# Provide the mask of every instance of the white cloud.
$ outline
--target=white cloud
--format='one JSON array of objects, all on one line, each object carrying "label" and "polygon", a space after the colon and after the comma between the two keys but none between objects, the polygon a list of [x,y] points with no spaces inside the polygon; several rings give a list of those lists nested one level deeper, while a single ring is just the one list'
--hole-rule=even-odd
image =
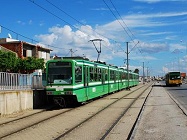
[{"label": "white cloud", "polygon": [[148,43],[144,42],[140,44],[139,47],[142,52],[150,54],[151,53],[155,53],[164,52],[169,50],[169,45],[164,43]]},{"label": "white cloud", "polygon": [[39,38],[42,42],[46,42],[44,44],[52,45],[55,41],[56,40],[58,39],[58,36],[54,34],[46,34],[44,35],[38,35],[35,37]]},{"label": "white cloud", "polygon": [[[74,55],[79,56],[85,56],[92,60],[96,60],[97,58],[97,52],[94,46],[90,40],[93,39],[97,39],[99,38],[103,40],[101,43],[102,51],[100,57],[101,60],[103,61],[107,61],[112,59],[112,53],[112,52],[109,51],[107,54],[108,49],[104,48],[111,44],[109,43],[108,39],[103,37],[95,32],[94,31],[91,26],[85,25],[87,26],[82,26],[81,25],[80,30],[73,31],[71,27],[67,25],[63,26],[65,27],[56,26],[49,28],[49,33],[47,34],[43,34],[35,36],[41,41],[41,43],[50,45],[56,47],[54,48],[50,48],[54,50],[52,53],[53,55],[56,54],[60,56],[64,56],[68,54],[70,55],[70,49],[71,49],[75,52]],[[100,42],[94,42],[97,48],[98,50],[100,46]],[[104,43],[105,47],[103,45]]]},{"label": "white cloud", "polygon": [[108,11],[110,9],[106,8],[100,7],[102,8],[96,8],[91,10],[102,11]]},{"label": "white cloud", "polygon": [[162,35],[171,34],[173,32],[151,32],[147,33],[142,33],[142,35],[146,35],[146,36],[150,35],[153,36]]},{"label": "white cloud", "polygon": [[18,20],[17,23],[21,25],[25,25],[25,22],[21,21],[22,20]]},{"label": "white cloud", "polygon": [[[94,46],[90,40],[95,39],[102,39],[101,46],[102,44],[101,51],[100,60],[107,62],[116,58],[126,58],[124,50],[126,47],[125,41],[131,41],[129,37],[119,23],[120,21],[115,20],[111,22],[104,25],[96,25],[95,28],[89,25],[82,26],[78,27],[80,30],[74,30],[70,26],[66,25],[61,28],[59,25],[51,27],[48,34],[42,34],[37,36],[41,41],[41,43],[48,44],[56,47],[55,49],[51,48],[51,49],[56,50],[51,53],[53,54],[57,54],[61,56],[70,55],[70,49],[73,49],[74,55],[79,56],[85,56],[92,60],[97,60],[97,52]],[[173,33],[169,31],[157,32],[153,32],[149,27],[165,26],[169,24],[174,24],[172,23],[167,23],[155,22],[157,21],[152,19],[156,18],[178,16],[183,15],[187,15],[187,12],[182,12],[180,13],[168,13],[146,14],[137,14],[125,16],[123,17],[126,24],[131,30],[134,34],[134,30],[139,31],[136,27],[144,27],[146,30],[140,29],[144,31],[141,35],[152,36],[158,36],[165,35],[169,34],[170,36],[166,36],[162,41],[172,37],[170,34]],[[141,42],[131,54],[131,59],[137,60],[141,60],[145,59],[150,60],[156,60],[156,58],[148,55],[150,54],[169,51],[169,46],[176,48],[180,46],[169,45],[166,43],[147,43],[146,37],[143,37],[146,39],[141,41]],[[138,52],[140,56],[140,51],[146,54],[148,56],[144,56],[138,57],[137,54]],[[97,48],[99,49],[100,42],[95,42]],[[134,45],[129,46],[132,48]],[[154,38],[157,40],[160,38]],[[182,46],[180,49],[184,49]],[[127,32],[132,35],[129,31]],[[125,29],[127,29],[125,25]]]},{"label": "white cloud", "polygon": [[20,20],[18,20],[17,23],[21,25],[28,25],[26,24],[31,25],[32,25],[33,21],[31,20],[25,22]]},{"label": "white cloud", "polygon": [[[132,36],[131,32],[132,33],[136,35],[137,33],[140,37],[140,35],[147,35],[148,36],[152,35],[156,36],[154,35],[168,34],[172,33],[171,31],[167,31],[167,30],[162,32],[154,31],[153,28],[156,27],[165,27],[173,25],[177,25],[183,23],[184,25],[184,21],[170,22],[164,18],[182,16],[187,15],[187,12],[169,12],[167,13],[163,13],[145,14],[133,14],[125,16],[123,16],[123,21],[121,20],[115,20],[104,25],[96,26],[96,31],[103,35],[104,36],[106,36],[111,39],[116,40],[121,42],[125,40],[127,41],[130,39],[129,35]],[[169,38],[171,39],[171,34],[170,36],[166,36],[163,40]],[[124,21],[126,25],[123,24],[123,28],[119,23],[123,23]],[[165,22],[160,22],[163,21],[158,18],[163,18]],[[129,28],[132,31],[130,32],[129,33]],[[142,30],[144,33],[142,34]],[[138,29],[142,28],[141,29],[141,30]],[[126,33],[127,31],[128,33],[128,34]]]},{"label": "white cloud", "polygon": [[178,24],[183,22],[184,21],[172,22],[162,22],[157,19],[158,18],[165,18],[163,19],[171,17],[186,16],[187,14],[187,12],[169,12],[167,13],[161,13],[145,14],[133,14],[126,16],[123,17],[124,20],[129,27],[153,27],[162,26],[173,25]]},{"label": "white cloud", "polygon": [[165,2],[167,2],[176,1],[181,2],[186,0],[133,0],[139,2],[152,3]]},{"label": "white cloud", "polygon": [[186,46],[185,46],[181,44],[170,44],[170,52],[172,52],[176,54],[178,54],[182,53],[186,51]]},{"label": "white cloud", "polygon": [[29,20],[29,24],[31,25],[32,24],[32,20]]}]

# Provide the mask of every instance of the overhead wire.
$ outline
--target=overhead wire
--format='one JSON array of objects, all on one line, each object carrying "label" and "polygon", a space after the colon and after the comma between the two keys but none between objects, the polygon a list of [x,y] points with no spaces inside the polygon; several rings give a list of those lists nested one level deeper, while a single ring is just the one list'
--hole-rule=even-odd
[{"label": "overhead wire", "polygon": [[69,14],[54,4],[48,0],[44,0],[54,7],[68,16],[77,22],[82,25],[86,25],[84,24]]},{"label": "overhead wire", "polygon": [[123,19],[118,11],[116,7],[112,1],[113,0],[110,0],[111,3],[118,15],[119,16],[123,23],[131,34],[134,38],[136,38],[132,32]]},{"label": "overhead wire", "polygon": [[[117,17],[106,2],[104,1],[106,0],[103,0],[103,1],[108,8],[111,12],[114,17],[115,17],[118,22],[122,27],[124,30],[126,34],[127,32],[127,34],[131,40],[135,45],[134,46],[130,51],[130,52],[136,47],[139,42],[139,40],[137,44],[136,45],[133,39],[122,24],[121,25],[121,21],[120,23]],[[125,23],[117,9],[111,0],[110,1],[111,3],[114,8],[118,14],[118,15],[121,19],[123,22],[123,23],[127,28],[133,37],[135,37],[133,33],[131,32],[126,23]],[[141,54],[143,55],[141,51],[138,49]]]},{"label": "overhead wire", "polygon": [[[49,13],[55,17],[59,19],[69,25],[75,28],[84,33],[83,31],[82,31],[78,28],[65,20],[58,16],[52,12],[51,12],[47,9],[43,7],[35,2],[33,1],[35,0],[28,0],[33,3],[45,11]],[[59,10],[73,19],[77,22],[82,25],[86,25],[82,23],[72,16],[61,9],[49,1],[47,0],[46,1],[55,7]],[[31,39],[31,38],[25,36],[20,34],[5,27],[1,25],[2,27],[18,35],[33,41],[37,43],[39,43],[39,41]],[[123,48],[118,44],[116,43],[118,42],[114,40],[107,37],[105,38],[107,38],[114,41],[117,45],[117,46],[121,48],[123,51]],[[60,47],[56,47],[52,45],[44,44],[42,42],[42,44],[47,46],[50,47],[54,48],[58,48]],[[126,32],[128,31],[126,31],[124,26],[122,26]],[[111,49],[106,46],[104,47],[108,48],[109,50]],[[89,34],[86,35],[90,36]],[[104,37],[106,36],[101,35]],[[110,50],[113,51],[113,50],[114,49]],[[115,51],[114,53],[116,53]]]},{"label": "overhead wire", "polygon": [[[86,26],[86,25],[75,18],[60,8],[48,0],[44,0],[54,7],[62,12],[66,15],[68,16],[80,24],[84,26]],[[102,35],[96,31],[94,29],[93,31],[99,35],[100,35],[112,41],[116,42],[118,42],[114,40],[103,35]],[[106,45],[105,47],[107,48]],[[110,50],[109,47],[108,49]],[[103,41],[104,41],[104,40],[103,39]]]},{"label": "overhead wire", "polygon": [[[65,14],[80,24],[84,26],[87,26],[81,22],[66,12],[54,4],[48,0],[44,0],[51,5]],[[103,0],[104,2],[115,17],[126,33],[133,42],[134,42],[133,38],[132,38],[125,28],[118,19],[112,11],[106,2]],[[118,14],[118,15],[121,19],[121,20],[125,26],[126,26],[128,30],[135,39],[135,36],[134,35],[128,27],[126,23],[125,23],[117,9],[112,1],[110,0],[110,1],[112,4],[114,8]],[[48,12],[56,17],[60,17],[59,16],[57,16],[48,10],[44,8],[38,4],[36,5]],[[109,39],[109,40],[113,40],[121,50],[124,51],[124,49],[118,44],[116,43],[118,42],[114,40],[109,38],[102,35],[100,36],[102,36]],[[78,30],[79,30],[84,33],[83,31],[82,31],[78,28],[68,22],[64,22],[75,28]],[[117,53],[113,51],[113,49],[111,50],[107,47],[104,45],[102,46],[104,46],[112,52]],[[141,54],[142,54],[141,50],[138,49]],[[95,31],[93,32],[96,32],[97,34],[101,34]],[[89,37],[91,35],[89,35],[86,33]],[[137,45],[136,43],[135,47]],[[134,48],[133,46],[132,50]],[[36,4],[35,2],[34,4]],[[62,18],[58,18],[60,19]],[[63,21],[65,21],[64,19]]]},{"label": "overhead wire", "polygon": [[125,28],[118,19],[114,13],[109,6],[105,1],[106,0],[103,0],[103,1],[108,8],[112,14],[116,19],[117,21],[123,29],[127,35],[128,35],[131,40],[132,42],[133,40],[133,39],[130,35]]},{"label": "overhead wire", "polygon": [[[116,7],[112,1],[113,0],[110,0],[111,3],[118,15],[123,23],[131,34],[134,38],[136,38],[132,32],[123,19],[118,11]],[[132,40],[134,44],[133,48],[128,52],[130,52],[138,45],[139,41],[135,44],[134,40],[131,38],[131,40]],[[117,18],[113,12],[111,11],[116,18],[117,20]],[[142,53],[141,50],[140,53]],[[104,0],[103,1],[106,3]],[[125,31],[127,32],[126,29]],[[121,23],[120,24],[121,26]]]},{"label": "overhead wire", "polygon": [[[13,31],[13,30],[6,27],[0,24],[0,27],[9,31],[17,35],[18,36],[20,36],[27,39],[31,41],[31,42],[40,43],[39,41],[38,41],[34,39],[21,34],[15,31]],[[43,45],[48,47],[48,49],[55,48],[60,49],[62,48],[51,45],[43,43],[41,43]],[[66,49],[65,48],[65,50],[66,50]]]},{"label": "overhead wire", "polygon": [[[47,9],[43,7],[35,2],[33,1],[35,0],[28,0],[31,2],[42,9],[49,13],[57,18],[61,20],[67,24],[71,26],[85,34],[89,36],[90,38],[91,36],[83,31],[77,27],[66,21],[55,14],[51,12]],[[81,22],[66,12],[54,4],[48,0],[44,0],[51,5],[65,14],[80,24],[84,26],[87,26]],[[99,35],[103,36],[105,38],[109,39],[109,40],[117,42],[117,41],[114,40],[107,37],[103,35],[102,35],[94,30],[93,31]],[[111,51],[112,51],[109,47],[105,46],[105,47]]]},{"label": "overhead wire", "polygon": [[[6,27],[2,25],[0,25],[0,27],[5,29],[17,35],[18,36],[20,36],[27,39],[31,41],[31,42],[40,43],[40,42],[34,39],[21,34]],[[46,46],[50,48],[50,47],[53,48],[61,49],[62,48],[51,45],[43,43],[41,44],[45,46]],[[60,18],[62,20],[66,23],[70,25],[71,26],[75,27],[76,29],[76,27],[67,22],[54,14],[53,13],[49,11],[50,13],[51,14],[56,17]],[[44,10],[48,10],[44,8],[39,5],[38,6]],[[34,1],[29,0],[29,1],[34,2]],[[108,46],[107,48],[109,49]],[[76,21],[78,21],[77,19]]]},{"label": "overhead wire", "polygon": [[[77,29],[77,27],[76,27],[70,23],[66,21],[60,17],[51,12],[47,9],[38,4],[33,0],[28,0],[31,2],[45,11],[57,18],[64,22],[64,23],[68,24],[73,27]],[[82,32],[81,29],[80,31]]]},{"label": "overhead wire", "polygon": [[[138,45],[139,41],[138,42],[136,45],[133,39],[122,24],[118,19],[117,17],[106,2],[104,1],[106,0],[103,0],[103,1],[108,8],[112,14],[116,19],[121,26],[124,30],[125,32],[129,37],[134,44],[134,45],[130,51],[128,52],[130,52]],[[118,11],[116,7],[112,1],[113,0],[110,0],[110,2],[117,13],[123,23],[134,38],[136,38],[129,28],[128,28],[127,24],[126,24]],[[145,57],[145,54],[144,56],[142,52],[139,48],[140,47],[136,47],[139,49],[138,50],[143,57],[145,61],[146,58]]]},{"label": "overhead wire", "polygon": [[[110,0],[111,3],[118,15],[123,23],[131,34],[135,39],[136,37],[135,36],[125,22],[118,11],[116,7],[112,1],[113,0]],[[132,49],[128,52],[130,52],[138,45],[139,41],[131,48]],[[143,55],[141,51],[141,50],[138,49],[141,54]],[[133,39],[133,43],[136,43],[134,41]]]}]

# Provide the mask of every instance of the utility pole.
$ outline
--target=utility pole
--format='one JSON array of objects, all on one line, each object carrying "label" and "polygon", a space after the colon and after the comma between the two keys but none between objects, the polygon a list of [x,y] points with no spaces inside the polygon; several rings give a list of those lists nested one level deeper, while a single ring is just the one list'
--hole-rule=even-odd
[{"label": "utility pole", "polygon": [[135,46],[140,42],[138,41],[135,45],[131,50],[130,52],[128,46],[129,42],[126,42],[127,49],[125,53],[126,53],[127,57],[127,80],[128,78],[127,86],[127,90],[130,90],[129,83],[129,55],[133,48],[137,47]]},{"label": "utility pole", "polygon": [[130,90],[129,83],[129,58],[128,54],[129,56],[128,45],[129,42],[126,42],[127,48],[127,53],[126,51],[127,57],[127,81],[128,79],[127,86],[127,90]]},{"label": "utility pole", "polygon": [[71,57],[73,56],[73,51],[74,50],[70,49]]},{"label": "utility pole", "polygon": [[148,66],[147,68],[147,79],[146,77],[148,83],[149,80],[148,79]]},{"label": "utility pole", "polygon": [[143,84],[145,84],[145,79],[144,66],[144,61],[143,63]]},{"label": "utility pole", "polygon": [[[187,57],[187,43],[186,43],[186,57]],[[186,67],[186,71],[187,71],[187,67]],[[186,62],[187,62],[187,59],[186,59]],[[185,78],[187,78],[186,76]],[[184,63],[186,63],[184,62]],[[187,74],[187,72],[186,73]],[[187,66],[187,65],[186,66]]]},{"label": "utility pole", "polygon": [[78,50],[73,51],[73,49],[70,49],[71,57],[73,57],[73,53],[77,51]]}]

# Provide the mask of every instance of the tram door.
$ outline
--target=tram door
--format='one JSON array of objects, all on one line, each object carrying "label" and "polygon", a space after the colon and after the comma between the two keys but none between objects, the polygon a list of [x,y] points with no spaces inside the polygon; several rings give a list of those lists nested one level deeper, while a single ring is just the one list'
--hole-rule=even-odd
[{"label": "tram door", "polygon": [[103,92],[105,92],[105,85],[104,87],[105,83],[105,75],[106,77],[105,73],[105,69],[100,69],[102,70],[101,73],[102,84],[103,86],[102,85],[103,89]]},{"label": "tram door", "polygon": [[88,99],[89,95],[88,97],[89,89],[89,83],[88,76],[89,78],[88,73],[88,66],[84,66],[84,86],[86,98]]}]

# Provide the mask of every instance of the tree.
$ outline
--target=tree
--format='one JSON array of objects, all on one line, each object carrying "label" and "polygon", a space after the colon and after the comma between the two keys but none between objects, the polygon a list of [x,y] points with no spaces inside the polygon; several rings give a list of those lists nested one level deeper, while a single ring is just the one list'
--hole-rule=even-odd
[{"label": "tree", "polygon": [[11,71],[13,71],[17,63],[17,61],[16,54],[12,53],[13,52],[0,51],[0,70],[4,72]]},{"label": "tree", "polygon": [[45,63],[43,58],[38,58],[40,59],[36,59],[35,66],[36,66],[35,69],[42,69],[42,71],[45,67],[44,68]]},{"label": "tree", "polygon": [[44,63],[45,65],[44,59],[31,57],[26,57],[28,58],[23,59],[20,66],[21,66],[20,69],[23,73],[32,73],[34,70],[39,69],[44,69]]},{"label": "tree", "polygon": [[135,68],[134,73],[138,73],[139,75],[139,69],[136,69]]},{"label": "tree", "polygon": [[32,57],[28,57],[24,59],[18,58],[17,58],[15,54],[11,52],[1,51],[0,49],[0,71],[7,72],[16,72],[27,73],[31,73],[35,70],[38,69],[42,69],[43,71],[44,67],[44,63],[45,65],[44,59]]},{"label": "tree", "polygon": [[22,65],[22,59],[21,58],[17,58],[16,65],[14,68],[14,71],[12,71],[17,73],[20,72]]}]

